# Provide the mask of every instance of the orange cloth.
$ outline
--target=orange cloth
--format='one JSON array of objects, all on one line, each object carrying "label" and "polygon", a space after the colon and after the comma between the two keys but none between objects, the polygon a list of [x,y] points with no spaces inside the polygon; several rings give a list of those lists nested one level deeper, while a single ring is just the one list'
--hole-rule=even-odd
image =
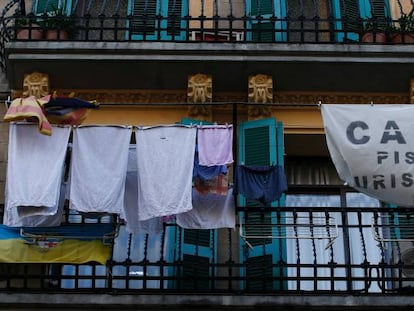
[{"label": "orange cloth", "polygon": [[50,96],[46,96],[41,98],[35,98],[34,96],[30,96],[25,98],[18,98],[13,100],[5,115],[3,120],[7,122],[16,121],[37,121],[39,125],[39,133],[50,136],[52,133],[52,127],[48,120],[44,114],[42,109],[42,105],[49,101]]}]

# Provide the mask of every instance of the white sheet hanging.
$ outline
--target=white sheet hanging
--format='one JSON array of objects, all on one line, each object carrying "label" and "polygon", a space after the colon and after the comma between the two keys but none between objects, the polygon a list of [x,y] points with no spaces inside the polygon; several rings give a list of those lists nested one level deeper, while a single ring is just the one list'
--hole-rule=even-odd
[{"label": "white sheet hanging", "polygon": [[142,221],[156,217],[173,215],[187,211],[192,209],[192,178],[195,152],[196,128],[179,125],[172,125],[170,126],[162,126],[142,128],[136,128],[138,183],[138,219]]},{"label": "white sheet hanging", "polygon": [[61,225],[64,208],[65,197],[66,189],[66,183],[62,183],[60,191],[60,196],[58,204],[58,208],[56,213],[52,215],[23,215],[18,213],[18,209],[11,209],[5,208],[3,218],[3,224],[7,226],[14,227],[40,227],[59,226]]},{"label": "white sheet hanging", "polygon": [[14,214],[18,212],[20,216],[53,215],[57,213],[64,164],[69,136],[71,131],[70,127],[53,127],[53,136],[47,136],[38,133],[36,125],[29,123],[11,123],[9,133],[9,142],[7,172],[6,189],[6,204],[7,209],[15,209]]},{"label": "white sheet hanging", "polygon": [[73,141],[70,183],[70,208],[82,212],[115,213],[120,213],[124,202],[125,181],[127,168],[128,150],[131,137],[131,129],[126,127],[110,126],[82,126],[73,129]]},{"label": "white sheet hanging", "polygon": [[176,215],[177,224],[181,227],[187,229],[207,229],[230,228],[235,228],[235,207],[232,187],[228,189],[227,195],[218,195],[213,193],[201,194],[195,189],[193,189],[193,209],[187,212]]},{"label": "white sheet hanging", "polygon": [[129,149],[128,165],[126,178],[124,207],[121,213],[121,218],[126,221],[126,231],[129,233],[145,233],[158,234],[162,232],[163,225],[161,217],[146,220],[142,221],[139,221],[138,216],[138,197],[137,193],[138,185],[137,166],[136,151],[136,146],[132,145]]},{"label": "white sheet hanging", "polygon": [[212,166],[225,165],[233,163],[232,145],[233,139],[233,129],[232,125],[204,125],[198,127],[198,142],[199,164],[205,166]]}]

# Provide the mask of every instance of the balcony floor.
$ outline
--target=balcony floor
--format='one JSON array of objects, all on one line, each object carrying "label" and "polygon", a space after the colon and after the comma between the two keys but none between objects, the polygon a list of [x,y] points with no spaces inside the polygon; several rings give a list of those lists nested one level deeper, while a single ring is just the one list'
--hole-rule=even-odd
[{"label": "balcony floor", "polygon": [[414,45],[300,44],[208,43],[136,42],[62,42],[32,41],[22,42],[14,41],[6,44],[7,74],[11,89],[21,89],[24,73],[38,71],[48,73],[55,88],[94,89],[187,89],[187,75],[199,72],[212,74],[214,92],[233,91],[247,91],[247,80],[249,75],[260,73],[272,75],[275,83],[275,91],[307,91],[368,92],[408,92],[414,66]]},{"label": "balcony floor", "polygon": [[72,310],[67,308],[77,309],[81,306],[90,310],[96,309],[103,310],[113,310],[134,308],[139,305],[140,310],[164,309],[167,305],[169,310],[203,310],[232,309],[236,307],[245,310],[268,310],[281,307],[291,310],[305,310],[314,309],[327,311],[340,309],[345,310],[396,310],[412,310],[414,303],[414,297],[404,296],[368,296],[363,297],[331,294],[322,296],[314,295],[285,295],[276,296],[254,295],[179,295],[107,295],[95,294],[91,295],[79,294],[51,294],[47,293],[39,294],[8,294],[0,293],[0,307],[8,306],[9,308],[23,310],[31,310],[37,308],[53,310],[62,308],[63,304],[66,310]]}]

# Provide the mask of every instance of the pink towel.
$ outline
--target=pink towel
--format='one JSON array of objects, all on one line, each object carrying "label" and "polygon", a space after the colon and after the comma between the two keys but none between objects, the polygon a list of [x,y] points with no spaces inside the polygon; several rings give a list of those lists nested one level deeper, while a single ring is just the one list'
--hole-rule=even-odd
[{"label": "pink towel", "polygon": [[199,164],[205,166],[213,166],[224,165],[233,163],[232,145],[233,139],[233,130],[232,125],[203,125],[198,128],[198,142]]}]

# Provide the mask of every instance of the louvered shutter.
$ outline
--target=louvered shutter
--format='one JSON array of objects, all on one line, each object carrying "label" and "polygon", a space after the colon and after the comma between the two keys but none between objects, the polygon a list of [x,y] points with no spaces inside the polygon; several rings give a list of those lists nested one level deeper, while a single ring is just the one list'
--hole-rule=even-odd
[{"label": "louvered shutter", "polygon": [[286,29],[286,23],[281,21],[273,22],[269,20],[272,16],[279,18],[286,18],[286,5],[284,0],[280,1],[272,0],[246,0],[246,16],[249,17],[247,25],[249,31],[247,33],[247,39],[257,42],[261,42],[286,41],[286,33],[279,32]]},{"label": "louvered shutter", "polygon": [[[213,284],[207,279],[215,274],[215,270],[212,266],[217,257],[217,229],[211,229],[206,230],[196,229],[184,229],[180,228],[179,233],[179,241],[181,241],[181,248],[182,252],[181,256],[182,262],[181,279],[178,275],[179,282],[177,284],[180,289],[188,290],[191,291],[195,289],[202,290],[208,290]],[[180,123],[186,125],[198,125],[203,124],[208,125],[212,125],[212,122],[188,118],[182,118]]]},{"label": "louvered shutter", "polygon": [[[277,262],[286,260],[286,241],[281,239],[269,238],[253,238],[248,240],[249,245],[243,240],[240,241],[240,246],[241,262],[245,264],[245,268],[240,273],[245,277],[244,288],[249,292],[268,291],[286,288],[286,281],[277,281],[278,277],[282,276],[286,274],[286,268],[277,267]],[[282,124],[271,118],[242,123],[239,127],[239,151],[238,164],[267,166],[272,165],[283,165],[283,131]],[[245,226],[245,234],[248,236],[254,235],[265,236],[273,236],[281,233],[276,231],[274,225],[281,221],[281,215],[278,216],[276,212],[245,212],[239,211],[242,220]],[[239,194],[238,206],[247,207],[260,207],[264,205],[261,202],[253,200],[248,200]],[[262,229],[259,233],[255,225],[254,232],[250,232],[249,225],[260,224]],[[284,196],[278,202],[272,202],[271,206],[284,206]]]},{"label": "louvered shutter", "polygon": [[181,279],[178,275],[179,282],[178,284],[179,289],[187,290],[191,291],[196,289],[199,290],[208,290],[212,287],[212,283],[209,278],[215,275],[215,271],[213,264],[216,259],[217,241],[217,230],[187,229],[181,229],[182,253],[182,262]]},{"label": "louvered shutter", "polygon": [[129,30],[128,36],[135,40],[186,40],[186,22],[182,17],[188,14],[188,0],[129,0],[129,13],[132,16],[129,22]]},{"label": "louvered shutter", "polygon": [[390,15],[389,14],[389,10],[388,1],[380,0],[372,0],[371,3],[371,17],[375,17],[377,19],[379,26],[385,28],[387,24],[387,21]]},{"label": "louvered shutter", "polygon": [[35,0],[33,7],[33,13],[36,15],[41,15],[45,14],[49,12],[53,12],[59,9],[63,13],[69,16],[72,12],[72,0],[68,0],[64,1],[60,0]]},{"label": "louvered shutter", "polygon": [[347,32],[351,31],[358,32],[360,27],[360,18],[361,16],[360,11],[359,0],[344,0],[340,2],[341,4],[341,14],[342,18],[344,21],[344,30],[349,31]]},{"label": "louvered shutter", "polygon": [[34,11],[36,15],[40,15],[44,14],[48,12],[57,10],[59,7],[59,0],[36,0],[35,2]]},{"label": "louvered shutter", "polygon": [[387,18],[390,16],[389,1],[387,0],[333,0],[332,9],[333,7],[333,15],[337,20],[334,24],[336,29],[338,30],[337,35],[337,40],[342,41],[351,40],[355,41],[359,39],[359,35],[358,33],[361,29],[361,21],[368,18],[376,17],[379,23],[383,22],[385,23]]},{"label": "louvered shutter", "polygon": [[132,13],[133,17],[130,22],[130,30],[132,35],[136,35],[147,36],[154,35],[155,31],[156,22],[157,6],[157,1],[151,0],[133,0]]}]

